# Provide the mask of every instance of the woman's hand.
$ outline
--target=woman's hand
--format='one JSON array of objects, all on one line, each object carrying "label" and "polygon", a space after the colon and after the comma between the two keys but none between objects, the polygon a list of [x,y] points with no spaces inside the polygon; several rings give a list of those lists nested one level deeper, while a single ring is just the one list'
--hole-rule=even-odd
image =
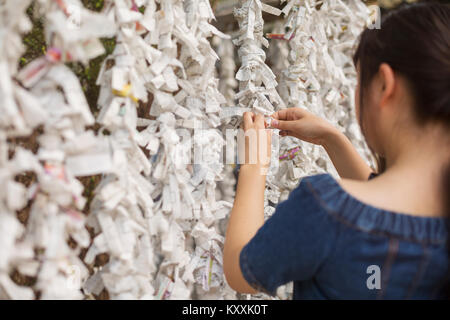
[{"label": "woman's hand", "polygon": [[289,108],[281,110],[272,115],[273,119],[270,126],[281,130],[279,135],[284,136],[289,135],[311,143],[323,146],[328,154],[339,174],[343,178],[359,180],[367,180],[372,170],[365,162],[358,153],[348,138],[336,128],[325,120],[311,113],[304,109],[298,108]]},{"label": "woman's hand", "polygon": [[[240,163],[245,166],[249,165],[267,169],[270,165],[271,151],[271,140],[272,130],[265,128],[264,115],[256,115],[251,112],[245,112],[243,116],[243,128],[245,136],[245,160],[242,156]],[[241,151],[242,149],[242,143],[241,145]]]},{"label": "woman's hand", "polygon": [[271,121],[271,126],[281,130],[279,135],[284,136],[289,135],[308,142],[319,145],[324,145],[329,136],[336,130],[330,123],[306,110],[298,107],[283,109],[273,114],[272,116],[275,120]]},{"label": "woman's hand", "polygon": [[[240,265],[240,254],[245,245],[252,239],[259,229],[264,223],[264,198],[267,170],[270,163],[271,141],[271,130],[265,129],[264,117],[261,115],[255,115],[249,111],[243,114],[243,127],[245,134],[244,136],[241,130],[238,136],[240,161],[241,165],[233,207],[230,214],[224,245],[223,262],[223,268],[227,283],[230,287],[239,292],[253,294],[258,292],[245,280]],[[266,159],[261,159],[260,153]]]}]

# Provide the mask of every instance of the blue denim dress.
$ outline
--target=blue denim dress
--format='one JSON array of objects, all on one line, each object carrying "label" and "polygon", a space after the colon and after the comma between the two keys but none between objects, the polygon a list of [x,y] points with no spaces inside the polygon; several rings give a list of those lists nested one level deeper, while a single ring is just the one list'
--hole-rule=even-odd
[{"label": "blue denim dress", "polygon": [[304,178],[298,186],[290,193],[289,198],[278,205],[275,212],[263,225],[240,253],[240,266],[244,277],[250,285],[259,291],[275,296],[278,286],[294,281],[293,299],[442,299],[441,293],[447,274],[449,261],[446,243],[447,239],[447,227],[445,218],[418,217],[384,210],[361,202],[346,192],[330,174],[321,174]]}]

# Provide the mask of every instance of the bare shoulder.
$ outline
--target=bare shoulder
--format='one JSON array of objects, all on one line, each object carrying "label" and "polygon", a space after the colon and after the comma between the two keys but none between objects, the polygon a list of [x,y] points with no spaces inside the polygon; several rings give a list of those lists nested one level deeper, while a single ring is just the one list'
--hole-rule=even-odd
[{"label": "bare shoulder", "polygon": [[374,196],[374,189],[370,186],[368,181],[361,181],[349,179],[340,179],[336,181],[340,184],[341,188],[352,196],[362,201],[371,203]]},{"label": "bare shoulder", "polygon": [[432,192],[428,192],[420,184],[416,184],[411,181],[386,179],[378,178],[366,181],[360,181],[348,179],[344,179],[336,180],[344,191],[357,200],[363,203],[377,208],[416,216],[437,217],[443,216],[442,211],[442,207],[438,204],[440,203]]},{"label": "bare shoulder", "polygon": [[407,212],[408,205],[407,205],[396,200],[401,196],[395,193],[395,187],[390,190],[390,187],[379,183],[374,183],[374,181],[362,181],[347,179],[337,180],[343,190],[357,200],[365,204],[378,208],[392,211]]}]

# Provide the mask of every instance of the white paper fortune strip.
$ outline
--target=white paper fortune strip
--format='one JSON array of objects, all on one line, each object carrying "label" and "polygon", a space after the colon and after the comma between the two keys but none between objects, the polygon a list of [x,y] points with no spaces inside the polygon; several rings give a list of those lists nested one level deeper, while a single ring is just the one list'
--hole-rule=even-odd
[{"label": "white paper fortune strip", "polygon": [[[0,269],[0,298],[35,298],[38,291],[41,299],[71,299],[84,298],[79,286],[87,277],[87,269],[78,257],[81,249],[89,246],[90,238],[85,226],[85,216],[80,212],[84,207],[86,200],[82,195],[83,187],[75,177],[109,172],[111,161],[108,145],[104,139],[97,137],[86,127],[95,123],[78,80],[72,72],[64,65],[64,61],[85,62],[103,53],[103,47],[97,37],[112,36],[115,28],[106,17],[86,10],[80,1],[51,1],[41,0],[36,2],[38,14],[42,14],[48,49],[45,55],[29,63],[21,71],[17,70],[18,61],[23,52],[20,35],[30,29],[31,25],[25,13],[30,1],[0,1],[0,8],[0,48],[0,91],[6,102],[1,104],[0,139],[1,158],[0,165],[1,188],[0,209],[1,226],[6,230],[1,232],[0,246],[4,252]],[[39,147],[36,154],[22,148],[5,139],[25,138],[31,134],[35,135]],[[9,272],[17,272],[23,276],[35,278],[34,285],[26,288],[18,286],[9,279]],[[28,218],[25,227],[15,219],[15,211],[23,209],[29,201]],[[67,9],[68,4],[76,10],[78,27],[73,29],[71,14]],[[27,186],[16,181],[32,174],[36,177]]]},{"label": "white paper fortune strip", "polygon": [[[273,71],[279,72],[280,85],[277,89],[288,107],[304,107],[330,121],[348,135],[356,145],[362,155],[368,157],[368,152],[356,130],[357,126],[353,113],[353,91],[356,83],[355,73],[350,60],[352,45],[367,20],[368,10],[361,1],[335,1],[319,2],[312,0],[292,0],[287,2],[282,11],[286,18],[284,26],[275,25],[274,33],[266,34],[272,41],[285,42],[275,44],[277,53],[272,55]],[[261,18],[261,11],[268,7],[257,1],[241,1],[241,8],[235,10],[235,16],[238,20],[241,32],[235,43],[240,46],[239,53],[243,65],[235,77],[240,81],[240,91],[237,95],[241,106],[252,107],[255,112],[267,114],[285,107],[283,103],[279,103],[272,109],[270,103],[261,98],[260,91],[270,97],[258,84],[262,82],[265,88],[275,88],[274,75],[270,77],[272,81],[267,80],[268,73],[264,63],[265,53],[259,49],[259,44],[268,45],[267,40],[262,37],[263,22]],[[291,137],[283,137],[280,141],[273,159],[271,169],[272,174],[268,175],[265,196],[265,212],[266,218],[274,212],[276,204],[285,199],[303,176],[325,172],[338,175],[323,149]],[[278,292],[280,297],[289,297],[292,290],[281,287]],[[288,55],[285,49],[286,41],[291,48]],[[279,13],[275,10],[267,10],[272,13]],[[273,103],[279,100],[269,99]]]},{"label": "white paper fortune strip", "polygon": [[[219,158],[223,139],[218,127],[221,123],[219,112],[225,99],[218,89],[218,81],[214,78],[217,56],[207,39],[213,35],[228,38],[209,23],[214,17],[209,2],[204,0],[180,0],[158,1],[149,0],[138,3],[146,6],[142,14],[137,9],[137,1],[116,1],[104,9],[106,15],[113,17],[118,27],[117,44],[113,53],[105,61],[98,79],[101,90],[98,104],[101,108],[98,120],[109,131],[113,150],[113,159],[117,159],[117,165],[99,186],[92,204],[92,225],[97,227],[98,236],[104,235],[106,246],[102,249],[110,256],[108,264],[98,271],[112,299],[129,298],[183,299],[192,298],[196,287],[204,293],[196,293],[197,299],[205,295],[221,298],[225,294],[220,251],[223,240],[219,233],[217,222],[224,218],[232,204],[228,202],[215,200],[216,179],[221,177],[223,166]],[[138,118],[136,109],[146,104],[150,105],[150,113]],[[194,149],[185,136],[194,137],[198,128],[205,129],[195,138]],[[203,157],[192,164],[191,156],[199,151]],[[149,157],[143,154],[141,147],[149,151]],[[137,131],[138,123],[146,124]],[[210,253],[206,262],[205,250]]]},{"label": "white paper fortune strip", "polygon": [[[351,59],[352,48],[358,35],[367,21],[369,11],[361,1],[339,1],[335,0],[324,2],[318,8],[316,0],[301,1],[297,0],[289,0],[281,11],[286,15],[284,33],[268,35],[276,41],[287,42],[290,48],[290,52],[287,60],[289,64],[286,69],[282,71],[279,90],[283,99],[289,107],[302,107],[328,120],[346,134],[365,158],[370,159],[369,153],[359,132],[354,114],[354,89],[356,85],[356,76]],[[274,184],[273,190],[278,190],[283,194],[282,199],[287,196],[286,190],[291,190],[296,184],[299,177],[322,172],[328,172],[336,176],[337,174],[323,148],[289,137],[285,137],[280,140],[280,171],[269,181]],[[293,150],[296,155],[293,160],[291,155]]]},{"label": "white paper fortune strip", "polygon": [[[221,158],[225,128],[238,127],[243,112],[249,110],[266,115],[286,106],[302,106],[330,120],[350,137],[361,153],[367,155],[356,121],[351,114],[355,72],[349,60],[352,45],[367,19],[368,10],[360,0],[332,0],[322,3],[319,11],[314,0],[289,0],[281,11],[258,0],[243,0],[234,12],[240,28],[233,44],[238,46],[241,66],[236,75],[240,91],[233,96],[235,87],[233,47],[227,37],[211,24],[214,15],[208,0],[106,0],[101,13],[86,10],[80,0],[34,0],[36,13],[43,18],[47,49],[44,55],[19,70],[18,62],[24,51],[21,37],[33,27],[25,13],[32,0],[0,1],[0,199],[0,299],[71,299],[92,298],[106,289],[111,299],[234,299],[239,296],[227,286],[222,272],[223,224],[231,208],[234,192],[231,165],[224,166]],[[331,164],[322,150],[290,138],[283,138],[278,154],[279,173],[269,177],[265,197],[265,215],[270,217],[276,204],[285,197],[302,176],[324,171],[333,172]],[[99,112],[96,118],[92,115],[78,80],[65,62],[86,63],[105,52],[99,38],[115,38],[116,48],[104,61],[97,80],[100,90],[98,101]],[[275,15],[285,14],[287,31],[281,38],[289,44],[290,54],[271,70],[265,62],[268,42],[263,33],[262,11]],[[87,213],[83,187],[77,177],[87,177],[101,174],[101,179]],[[213,36],[219,38],[221,84],[214,74],[218,56],[209,44]],[[34,279],[31,286],[19,286],[10,277],[13,272]],[[36,140],[34,150],[27,150],[19,145],[18,139]],[[91,268],[99,254],[106,254],[109,259],[102,267]],[[293,289],[281,287],[276,298],[287,299]],[[216,199],[217,181],[222,179],[221,196]],[[268,295],[260,294],[246,298],[269,299]],[[101,126],[97,134],[90,128],[95,122]],[[22,209],[29,213],[26,221],[20,218]],[[87,248],[82,262],[79,257],[83,248]]]}]

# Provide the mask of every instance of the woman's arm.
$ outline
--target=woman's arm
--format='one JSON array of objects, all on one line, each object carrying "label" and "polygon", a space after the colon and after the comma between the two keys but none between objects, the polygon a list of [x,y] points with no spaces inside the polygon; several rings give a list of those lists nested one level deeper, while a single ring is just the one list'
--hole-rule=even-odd
[{"label": "woman's arm", "polygon": [[[254,116],[252,113],[244,113],[244,130],[246,134],[253,133],[257,138],[257,145],[249,146],[251,139],[245,139],[245,164],[241,165],[239,175],[234,203],[229,220],[225,240],[223,262],[224,273],[227,281],[230,287],[239,292],[246,293],[256,293],[257,291],[250,286],[244,278],[241,271],[239,260],[241,251],[246,244],[251,240],[258,230],[264,223],[264,194],[266,178],[266,171],[268,164],[262,165],[259,156],[259,141],[263,139],[262,143],[266,143],[268,155],[270,160],[270,151],[271,139],[270,132],[265,131],[264,120],[263,116],[259,115]],[[256,164],[249,164],[248,161],[250,151],[258,152]]]},{"label": "woman's arm", "polygon": [[253,237],[264,222],[264,200],[265,176],[260,173],[260,167],[256,165],[242,165],[240,169],[235,199],[228,225],[226,236],[223,261],[224,273],[228,283],[231,288],[239,292],[246,293],[257,293],[246,281],[241,272],[239,261],[240,253],[242,249]]},{"label": "woman's arm", "polygon": [[341,178],[359,180],[367,180],[372,171],[372,170],[366,163],[356,150],[348,138],[342,133],[334,128],[326,136],[322,145],[328,154],[332,162],[339,174]]}]

